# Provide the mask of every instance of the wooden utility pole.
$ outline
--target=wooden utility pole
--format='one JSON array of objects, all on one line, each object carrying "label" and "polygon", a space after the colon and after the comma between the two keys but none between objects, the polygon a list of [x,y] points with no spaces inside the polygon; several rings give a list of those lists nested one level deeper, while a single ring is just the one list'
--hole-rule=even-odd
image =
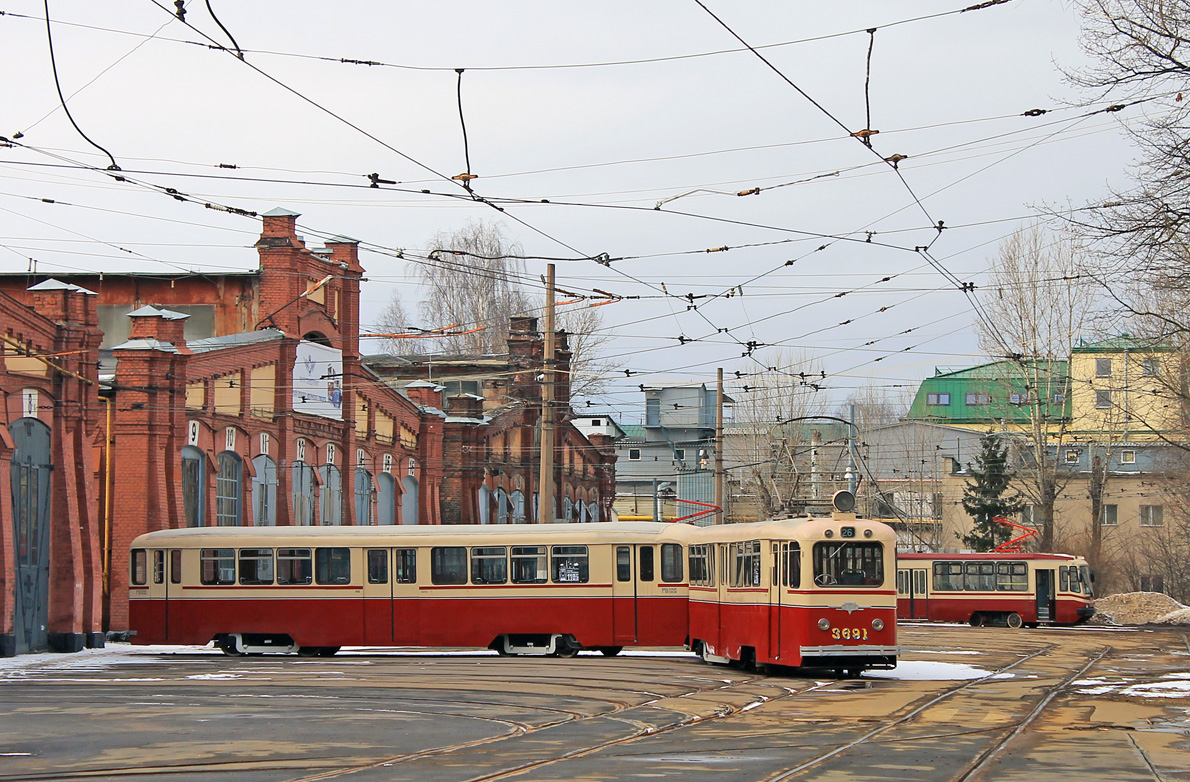
[{"label": "wooden utility pole", "polygon": [[725,474],[723,460],[724,441],[723,430],[723,408],[724,404],[723,369],[719,368],[717,374],[716,417],[715,456],[714,490],[715,494],[714,504],[721,508],[717,513],[716,523],[726,523],[725,505],[726,493],[725,488]]},{"label": "wooden utility pole", "polygon": [[551,263],[547,267],[543,382],[542,391],[538,523],[553,523],[555,519],[554,446],[555,433],[554,420],[555,377],[554,373],[555,355],[555,266]]}]

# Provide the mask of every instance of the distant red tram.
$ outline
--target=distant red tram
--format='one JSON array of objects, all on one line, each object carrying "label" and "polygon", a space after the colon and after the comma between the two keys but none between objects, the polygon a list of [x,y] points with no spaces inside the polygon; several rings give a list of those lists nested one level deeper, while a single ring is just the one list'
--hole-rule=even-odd
[{"label": "distant red tram", "polygon": [[228,653],[292,652],[327,655],[346,645],[487,647],[504,654],[572,655],[584,648],[615,655],[625,646],[689,646],[708,661],[853,670],[896,666],[896,596],[890,579],[895,566],[895,536],[887,526],[836,513],[833,517],[708,527],[640,522],[587,524],[458,526],[203,528],[164,530],[142,535],[132,542],[129,611],[134,643],[215,644]]},{"label": "distant red tram", "polygon": [[1093,575],[1086,559],[1064,554],[1022,553],[923,554],[900,553],[897,565],[898,618],[948,622],[966,622],[972,625],[1003,624],[1009,627],[1080,624],[1093,616]]}]

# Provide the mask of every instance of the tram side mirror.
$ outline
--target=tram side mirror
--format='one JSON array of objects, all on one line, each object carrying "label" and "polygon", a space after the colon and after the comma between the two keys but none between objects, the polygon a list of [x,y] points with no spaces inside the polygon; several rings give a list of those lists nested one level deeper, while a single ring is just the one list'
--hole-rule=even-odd
[{"label": "tram side mirror", "polygon": [[856,503],[855,495],[851,492],[847,490],[840,490],[833,495],[832,504],[837,511],[845,513],[852,511]]}]

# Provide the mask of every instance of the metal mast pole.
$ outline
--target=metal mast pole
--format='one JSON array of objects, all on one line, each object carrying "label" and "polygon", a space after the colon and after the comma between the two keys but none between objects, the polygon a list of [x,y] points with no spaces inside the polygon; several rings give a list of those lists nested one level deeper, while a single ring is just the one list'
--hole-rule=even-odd
[{"label": "metal mast pole", "polygon": [[719,368],[717,372],[716,415],[715,458],[714,490],[715,494],[714,502],[720,509],[717,513],[716,522],[721,524],[726,522],[725,504],[726,493],[725,488],[725,476],[723,458],[724,441],[723,432],[723,410],[724,402],[723,369]]},{"label": "metal mast pole", "polygon": [[555,354],[555,266],[551,262],[547,267],[544,351],[544,363],[542,396],[538,523],[553,523],[555,519],[554,449],[554,418],[555,378],[554,372]]}]

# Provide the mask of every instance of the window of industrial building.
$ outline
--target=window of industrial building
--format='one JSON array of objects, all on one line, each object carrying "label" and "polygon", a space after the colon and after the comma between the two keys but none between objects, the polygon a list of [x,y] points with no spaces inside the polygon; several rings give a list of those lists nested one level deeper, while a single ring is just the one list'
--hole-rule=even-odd
[{"label": "window of industrial building", "polygon": [[990,400],[989,395],[981,393],[966,393],[966,404],[970,406],[981,406],[989,404]]},{"label": "window of industrial building", "polygon": [[471,583],[476,584],[505,584],[508,579],[508,563],[506,547],[500,546],[498,547],[472,547],[471,552]]},{"label": "window of industrial building", "polygon": [[276,526],[277,493],[278,479],[276,462],[268,456],[263,454],[255,457],[252,462],[255,474],[251,480],[252,490],[253,520],[254,526]]},{"label": "window of industrial building", "polygon": [[417,583],[416,555],[416,549],[398,549],[395,551],[396,563],[396,583]]},{"label": "window of industrial building", "polygon": [[342,475],[336,466],[329,464],[320,467],[318,471],[321,482],[320,513],[320,524],[324,526],[338,526],[342,524]]},{"label": "window of industrial building", "polygon": [[243,585],[257,585],[272,584],[274,579],[273,561],[273,549],[244,548],[239,551],[239,582]]},{"label": "window of industrial building", "polygon": [[628,451],[628,458],[630,461],[641,460],[641,449],[637,448],[630,448]]},{"label": "window of industrial building", "polygon": [[204,585],[226,585],[235,583],[235,550],[230,548],[221,549],[201,549],[200,554],[200,582]]},{"label": "window of industrial building", "polygon": [[950,393],[927,393],[927,406],[948,406],[950,403]]},{"label": "window of industrial building", "polygon": [[373,498],[374,493],[371,473],[363,468],[356,468],[354,472],[355,524],[360,525],[370,525],[372,520]]},{"label": "window of industrial building", "polygon": [[242,461],[238,455],[228,451],[219,453],[216,459],[219,472],[216,481],[216,523],[220,526],[239,526],[242,518]]},{"label": "window of industrial building", "polygon": [[562,520],[568,523],[574,521],[574,506],[572,500],[568,497],[563,498],[563,515]]},{"label": "window of industrial building", "polygon": [[684,461],[686,457],[685,449],[680,448],[676,448],[674,451],[674,459],[677,461]]},{"label": "window of industrial building", "polygon": [[1134,464],[1136,461],[1136,451],[1132,450],[1122,450],[1120,460],[1122,464]]},{"label": "window of industrial building", "polygon": [[1153,358],[1142,359],[1142,376],[1147,377],[1156,377],[1160,371],[1160,363],[1159,359]]},{"label": "window of industrial building", "polygon": [[1118,526],[1118,505],[1114,504],[1103,504],[1101,511],[1101,526]]},{"label": "window of industrial building", "polygon": [[1163,527],[1163,505],[1141,505],[1139,509],[1140,511],[1140,526],[1147,527]]},{"label": "window of industrial building", "polygon": [[1014,392],[1009,394],[1009,402],[1013,405],[1021,405],[1029,403],[1029,396],[1028,392]]},{"label": "window of industrial building", "polygon": [[522,524],[526,523],[526,509],[524,492],[520,490],[515,490],[510,494],[511,508],[511,522],[514,524]]},{"label": "window of industrial building", "polygon": [[388,583],[388,549],[373,549],[367,551],[367,561],[368,583],[373,584],[384,584]]},{"label": "window of industrial building", "polygon": [[307,548],[279,548],[277,552],[276,568],[277,572],[277,584],[282,585],[308,585],[312,583],[313,561],[311,549]]},{"label": "window of industrial building", "polygon": [[660,425],[659,417],[660,407],[660,399],[655,396],[646,398],[646,426],[656,427]]},{"label": "window of industrial building", "polygon": [[333,584],[338,585],[351,583],[350,549],[345,547],[335,547],[333,548],[316,548],[315,553],[315,581],[319,584]]},{"label": "window of industrial building", "polygon": [[661,582],[674,583],[683,582],[683,553],[681,544],[661,544]]},{"label": "window of industrial building", "polygon": [[1112,406],[1111,399],[1111,390],[1099,389],[1095,391],[1095,407],[1098,409],[1107,409]]},{"label": "window of industrial building", "polygon": [[293,523],[298,526],[311,526],[314,522],[315,480],[313,467],[304,461],[297,461],[292,464],[291,473],[293,501]]},{"label": "window of industrial building", "polygon": [[436,585],[461,585],[467,583],[467,549],[461,546],[456,547],[432,547],[431,552],[431,582]]},{"label": "window of industrial building", "polygon": [[1112,375],[1112,359],[1102,358],[1095,360],[1096,377],[1103,378],[1110,378]]},{"label": "window of industrial building", "polygon": [[496,501],[496,524],[509,524],[510,504],[508,496],[504,489],[498,488],[495,493]]},{"label": "window of industrial building", "polygon": [[381,473],[375,477],[378,485],[377,502],[377,524],[382,525],[396,525],[396,480],[391,474]]},{"label": "window of industrial building", "polygon": [[589,581],[589,560],[587,546],[552,546],[551,551],[551,571],[554,583],[585,583]]},{"label": "window of industrial building", "polygon": [[183,506],[186,527],[204,527],[206,490],[205,475],[205,457],[202,451],[193,446],[187,446],[182,449],[182,471],[181,475]]},{"label": "window of industrial building", "polygon": [[1064,451],[1064,462],[1069,465],[1074,464],[1078,464],[1080,461],[1080,451],[1073,449],[1068,449]]}]

